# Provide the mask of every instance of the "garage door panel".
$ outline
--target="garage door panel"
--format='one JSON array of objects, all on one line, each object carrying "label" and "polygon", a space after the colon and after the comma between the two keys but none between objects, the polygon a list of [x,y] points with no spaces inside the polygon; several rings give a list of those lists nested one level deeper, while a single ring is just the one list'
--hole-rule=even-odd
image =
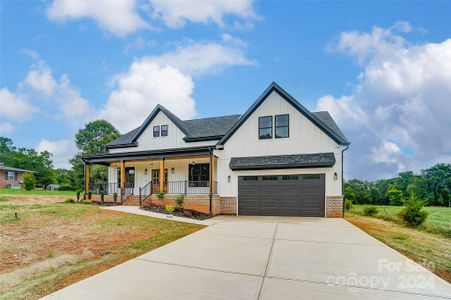
[{"label": "garage door panel", "polygon": [[[247,177],[239,177],[238,184],[239,193],[238,198],[238,208],[239,214],[245,215],[282,216],[324,216],[325,182],[325,174],[314,174],[312,175],[289,175],[267,176],[256,176],[250,177],[255,180],[243,180]],[[272,180],[264,180],[265,178]]]}]

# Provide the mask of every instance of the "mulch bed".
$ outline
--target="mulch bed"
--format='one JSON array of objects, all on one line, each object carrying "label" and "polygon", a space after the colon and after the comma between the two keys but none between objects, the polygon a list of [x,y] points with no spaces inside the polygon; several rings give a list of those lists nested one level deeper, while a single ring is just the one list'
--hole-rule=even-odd
[{"label": "mulch bed", "polygon": [[[172,215],[180,217],[190,218],[192,219],[203,220],[208,219],[213,217],[212,215],[200,212],[194,210],[186,209],[175,208],[173,212],[171,213]],[[169,215],[170,213],[166,211],[164,206],[152,204],[148,204],[144,206],[141,206],[141,209],[155,212],[162,213]]]}]

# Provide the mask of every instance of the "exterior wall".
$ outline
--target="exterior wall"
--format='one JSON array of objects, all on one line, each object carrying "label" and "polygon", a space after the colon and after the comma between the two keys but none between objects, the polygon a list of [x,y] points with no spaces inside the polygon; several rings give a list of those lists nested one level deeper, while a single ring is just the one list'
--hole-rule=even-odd
[{"label": "exterior wall", "polygon": [[[324,173],[326,176],[326,196],[338,196],[342,195],[342,184],[341,177],[342,165],[341,156],[342,146],[339,145],[313,123],[305,117],[295,108],[284,99],[274,92],[256,109],[256,110],[225,144],[223,150],[215,150],[215,155],[218,156],[218,180],[220,193],[222,197],[237,197],[238,193],[238,176],[249,175],[272,175],[295,174],[311,174]],[[293,154],[323,153],[326,152],[331,152],[335,154],[336,164],[330,168],[311,168],[289,169],[260,170],[244,171],[232,171],[229,167],[231,157],[276,155]],[[280,114],[289,114],[289,138],[260,140],[258,138],[258,118],[261,116],[274,116]],[[338,174],[338,180],[334,180],[334,173]],[[230,176],[230,182],[228,182],[228,176]]]},{"label": "exterior wall", "polygon": [[[180,189],[184,181],[189,179],[188,169],[188,165],[194,163],[209,163],[209,158],[189,158],[185,159],[165,159],[165,169],[168,169],[168,182],[178,182],[175,184],[170,184],[169,187],[168,193],[171,193],[171,189],[177,194],[181,192]],[[159,169],[160,160],[146,160],[148,161],[134,162],[126,162],[125,167],[135,167],[135,183],[134,194],[139,195],[139,188],[142,187],[151,180],[151,169]],[[119,163],[112,163],[108,169],[109,181],[111,183],[118,183],[117,173],[120,166]],[[209,194],[209,187],[187,187],[187,193],[202,193]],[[216,178],[217,174],[215,167],[215,173],[214,177]],[[174,169],[174,173],[172,173],[172,169]]]},{"label": "exterior wall", "polygon": [[[138,147],[131,147],[110,149],[108,153],[117,153],[164,149],[190,147],[215,145],[219,140],[186,143],[183,139],[185,135],[164,113],[160,111],[141,135],[138,139]],[[168,125],[168,136],[153,138],[153,127],[158,125]]]},{"label": "exterior wall", "polygon": [[233,215],[237,214],[237,198],[235,197],[220,197],[220,213],[223,214],[229,214]]},{"label": "exterior wall", "polygon": [[344,217],[343,216],[343,196],[328,196],[330,197],[326,197],[326,217],[331,218],[339,217],[338,218]]},{"label": "exterior wall", "polygon": [[11,184],[21,184],[22,186],[24,172],[19,172],[15,171],[18,177],[15,181],[7,180],[5,178],[7,170],[0,170],[0,188],[4,188]]}]

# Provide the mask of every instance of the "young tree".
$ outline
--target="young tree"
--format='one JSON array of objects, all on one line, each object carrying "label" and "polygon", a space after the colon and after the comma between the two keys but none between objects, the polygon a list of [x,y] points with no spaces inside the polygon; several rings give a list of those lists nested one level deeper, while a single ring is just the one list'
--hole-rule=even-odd
[{"label": "young tree", "polygon": [[404,201],[404,197],[403,192],[399,190],[394,187],[391,187],[387,192],[387,198],[388,198],[391,205],[402,205]]},{"label": "young tree", "polygon": [[28,172],[24,174],[23,178],[23,182],[26,190],[33,190],[35,188],[36,180],[33,175],[33,174]]}]

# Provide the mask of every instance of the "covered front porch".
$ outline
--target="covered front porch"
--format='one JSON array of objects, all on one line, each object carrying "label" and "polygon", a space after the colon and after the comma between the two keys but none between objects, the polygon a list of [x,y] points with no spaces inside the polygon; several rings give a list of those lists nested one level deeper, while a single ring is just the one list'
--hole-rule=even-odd
[{"label": "covered front porch", "polygon": [[[105,199],[110,201],[116,197],[118,203],[141,205],[147,201],[151,201],[156,199],[155,195],[160,192],[164,192],[169,201],[174,200],[176,195],[183,194],[187,195],[187,199],[199,198],[203,201],[208,200],[208,209],[211,213],[211,199],[218,194],[216,178],[216,158],[210,148],[206,147],[198,148],[184,148],[161,151],[155,151],[116,153],[84,157],[85,165],[85,190],[86,194],[98,195],[103,194]],[[90,167],[93,163],[108,166],[108,182],[90,182]],[[92,200],[97,200],[98,196],[94,196]]]}]

